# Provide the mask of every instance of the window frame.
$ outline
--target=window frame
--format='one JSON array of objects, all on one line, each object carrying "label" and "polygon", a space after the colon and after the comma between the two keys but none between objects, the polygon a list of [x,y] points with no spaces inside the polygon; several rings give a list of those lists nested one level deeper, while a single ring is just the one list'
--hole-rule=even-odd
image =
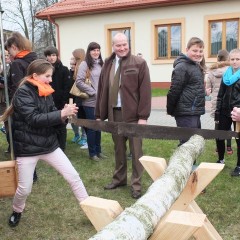
[{"label": "window frame", "polygon": [[208,16],[205,16],[205,20],[204,18],[205,24],[205,32],[204,36],[205,36],[204,40],[205,44],[205,52],[207,53],[207,57],[205,53],[206,61],[209,62],[214,62],[216,59],[216,55],[211,55],[211,27],[210,27],[212,22],[222,22],[223,24],[223,28],[222,41],[223,47],[221,48],[225,49],[226,33],[226,22],[229,21],[233,20],[238,21],[238,35],[237,39],[238,49],[240,46],[240,12],[238,13],[234,13],[220,14]]},{"label": "window frame", "polygon": [[[181,27],[181,47],[180,52],[182,52],[184,51],[185,43],[185,28],[186,30],[185,22],[185,18],[179,18],[175,19],[165,19],[153,20],[151,23],[152,35],[151,33],[152,39],[152,45],[151,50],[152,48],[152,54],[151,58],[152,60],[152,64],[167,64],[172,63],[175,61],[176,57],[164,58],[158,58],[158,27],[165,26],[172,27],[170,26],[176,25],[180,25]],[[169,46],[168,44],[168,53],[171,48],[170,44]]]},{"label": "window frame", "polygon": [[112,39],[111,32],[114,30],[128,29],[129,27],[131,34],[131,44],[130,49],[131,47],[131,53],[134,54],[135,50],[135,26],[133,22],[129,22],[127,23],[123,23],[109,24],[105,25],[105,40],[106,38],[105,45],[105,56],[110,56],[112,53]]}]

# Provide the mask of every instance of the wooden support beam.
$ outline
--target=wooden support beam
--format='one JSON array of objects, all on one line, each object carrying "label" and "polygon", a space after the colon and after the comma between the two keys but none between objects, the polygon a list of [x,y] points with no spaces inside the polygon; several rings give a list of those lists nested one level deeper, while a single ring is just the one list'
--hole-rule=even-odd
[{"label": "wooden support beam", "polygon": [[154,181],[162,175],[167,167],[167,164],[165,159],[163,158],[147,156],[142,156],[139,160],[152,179]]},{"label": "wooden support beam", "polygon": [[201,163],[197,168],[191,175],[183,191],[177,200],[172,206],[169,210],[186,210],[186,209],[193,200],[199,195],[224,168],[224,164],[212,163]]},{"label": "wooden support beam", "polygon": [[182,211],[174,211],[176,210],[170,212],[162,225],[158,235],[150,238],[153,240],[188,240],[197,230],[203,226],[206,215],[204,214],[198,213],[194,213]]},{"label": "wooden support beam", "polygon": [[[211,223],[208,219],[207,216],[204,222],[204,225],[193,234],[196,240],[222,240],[222,238]],[[186,210],[192,212],[199,213],[203,213],[201,209],[195,201],[193,201],[188,207]]]},{"label": "wooden support beam", "polygon": [[[202,190],[206,188],[209,183],[221,172],[224,167],[224,164],[210,163],[201,163],[199,166],[191,176],[185,188],[182,193],[176,201],[172,206],[168,212],[160,222],[158,226],[156,227],[154,232],[150,238],[150,240],[157,238],[161,232],[161,224],[164,224],[164,219],[174,210],[182,210],[189,211],[195,213],[203,213],[200,208],[194,200],[198,196]],[[152,158],[147,156],[143,156],[140,160],[144,167],[147,166],[146,170],[153,180],[155,180],[160,177],[167,167],[161,164],[162,158]],[[223,240],[219,234],[209,220],[206,218],[203,225],[199,230],[194,233],[195,238],[200,240]]]},{"label": "wooden support beam", "polygon": [[117,201],[100,198],[91,196],[86,199],[80,203],[80,205],[82,209],[97,231],[101,230],[104,227],[113,221],[123,210],[119,203]]}]

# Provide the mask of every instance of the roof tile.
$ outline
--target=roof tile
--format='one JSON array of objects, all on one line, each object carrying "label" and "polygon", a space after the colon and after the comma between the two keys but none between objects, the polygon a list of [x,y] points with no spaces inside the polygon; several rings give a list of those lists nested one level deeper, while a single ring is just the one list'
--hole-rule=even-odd
[{"label": "roof tile", "polygon": [[203,2],[224,1],[222,0],[63,0],[42,10],[36,13],[36,18],[47,19],[49,15],[52,18],[66,17],[72,15],[78,15],[91,14],[105,12],[109,12],[127,10],[141,8],[145,8],[157,6],[175,5],[180,4],[189,4],[194,3]]}]

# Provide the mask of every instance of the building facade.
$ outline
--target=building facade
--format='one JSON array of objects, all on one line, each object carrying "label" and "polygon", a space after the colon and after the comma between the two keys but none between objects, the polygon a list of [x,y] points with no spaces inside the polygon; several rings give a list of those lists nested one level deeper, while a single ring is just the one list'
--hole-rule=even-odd
[{"label": "building facade", "polygon": [[58,3],[37,13],[36,17],[48,20],[52,22],[56,25],[57,32],[58,46],[61,56],[61,60],[68,66],[72,51],[76,48],[82,48],[86,49],[88,44],[92,41],[96,41],[101,45],[103,57],[108,57],[112,51],[111,42],[113,35],[118,31],[122,31],[128,36],[131,49],[133,54],[141,53],[149,65],[152,83],[152,87],[160,87],[164,88],[169,87],[171,79],[171,74],[173,67],[173,62],[180,52],[185,52],[187,42],[191,37],[195,36],[204,40],[205,44],[205,57],[207,65],[215,62],[218,50],[223,49],[230,50],[234,48],[239,48],[240,40],[240,0],[217,0],[213,1],[207,0],[132,0],[66,0]]}]

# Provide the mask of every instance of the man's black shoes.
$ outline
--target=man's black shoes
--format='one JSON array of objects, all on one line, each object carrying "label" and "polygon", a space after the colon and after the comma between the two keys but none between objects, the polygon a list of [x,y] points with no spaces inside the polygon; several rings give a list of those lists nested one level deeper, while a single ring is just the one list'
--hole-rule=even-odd
[{"label": "man's black shoes", "polygon": [[126,186],[126,184],[117,184],[111,183],[107,185],[104,187],[105,190],[109,190],[116,189],[116,188]]}]

